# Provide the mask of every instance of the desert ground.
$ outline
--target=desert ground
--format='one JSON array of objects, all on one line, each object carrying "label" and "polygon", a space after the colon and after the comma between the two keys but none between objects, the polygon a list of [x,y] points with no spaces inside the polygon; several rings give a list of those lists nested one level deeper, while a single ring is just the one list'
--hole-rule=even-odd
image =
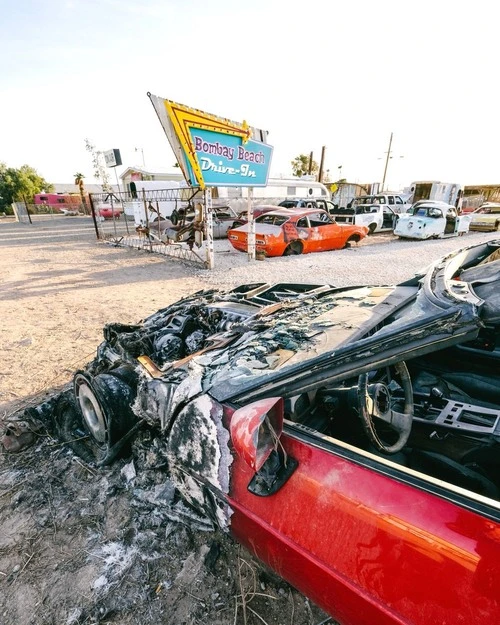
[{"label": "desert ground", "polygon": [[[104,469],[83,462],[42,427],[33,434],[33,445],[15,454],[0,450],[0,621],[1,625],[157,624],[249,624],[316,625],[333,621],[299,593],[255,561],[227,535],[172,516],[169,506],[172,497],[167,476],[150,455],[154,442],[145,433],[134,445],[133,456]],[[290,281],[338,284],[394,283],[411,277],[416,271],[450,250],[498,236],[490,233],[477,233],[441,241],[400,241],[389,235],[371,236],[349,250],[250,262],[225,241],[217,242],[215,268],[212,272],[190,263],[97,241],[90,218],[63,217],[24,225],[5,219],[0,221],[0,341],[2,357],[0,365],[0,433],[12,419],[19,418],[26,407],[35,405],[71,381],[73,372],[92,359],[107,321],[134,323],[187,294],[205,288],[226,288],[245,282]]]}]

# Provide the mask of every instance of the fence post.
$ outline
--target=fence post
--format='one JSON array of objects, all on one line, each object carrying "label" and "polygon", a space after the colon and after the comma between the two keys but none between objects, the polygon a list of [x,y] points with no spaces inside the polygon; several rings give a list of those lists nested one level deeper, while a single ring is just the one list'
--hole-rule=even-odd
[{"label": "fence post", "polygon": [[96,233],[97,240],[101,239],[100,232],[97,222],[96,216],[95,213],[95,209],[93,199],[93,194],[89,194],[91,213],[93,220]]}]

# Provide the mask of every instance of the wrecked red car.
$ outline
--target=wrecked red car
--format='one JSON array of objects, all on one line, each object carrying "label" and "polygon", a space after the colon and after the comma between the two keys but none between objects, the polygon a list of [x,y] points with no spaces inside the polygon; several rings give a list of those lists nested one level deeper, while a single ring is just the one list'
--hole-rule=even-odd
[{"label": "wrecked red car", "polygon": [[[282,256],[342,249],[360,241],[370,232],[367,227],[348,224],[338,225],[330,215],[324,210],[304,209],[292,209],[282,208],[262,214],[255,219],[255,247],[257,251],[269,256]],[[233,247],[239,251],[246,252],[248,245],[249,223],[228,231],[228,239]]]},{"label": "wrecked red car", "polygon": [[426,274],[396,286],[336,287],[324,285],[254,283],[226,292],[204,290],[159,311],[138,325],[108,324],[94,360],[75,375],[73,388],[38,410],[50,414],[60,435],[80,454],[104,465],[126,451],[137,430],[147,427],[158,433],[167,467],[165,478],[172,481],[188,506],[233,536],[343,625],[461,624],[488,625],[500,622],[499,580],[500,568],[500,239],[454,252],[431,266]]}]

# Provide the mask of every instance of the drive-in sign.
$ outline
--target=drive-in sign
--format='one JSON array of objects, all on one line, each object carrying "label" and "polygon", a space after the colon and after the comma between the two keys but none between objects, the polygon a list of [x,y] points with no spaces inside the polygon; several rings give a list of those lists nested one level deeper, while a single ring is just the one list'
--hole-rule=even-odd
[{"label": "drive-in sign", "polygon": [[266,186],[270,168],[273,148],[265,142],[266,132],[248,126],[246,122],[241,123],[217,116],[168,100],[148,94],[155,109],[186,180],[193,186],[245,186],[249,187]]}]

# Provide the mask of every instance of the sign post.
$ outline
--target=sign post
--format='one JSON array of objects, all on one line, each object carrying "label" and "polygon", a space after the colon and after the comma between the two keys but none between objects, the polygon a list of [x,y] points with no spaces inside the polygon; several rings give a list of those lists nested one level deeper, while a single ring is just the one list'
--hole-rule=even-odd
[{"label": "sign post", "polygon": [[249,260],[255,260],[255,228],[253,218],[252,188],[267,186],[273,148],[265,142],[267,138],[267,132],[251,127],[245,122],[239,123],[198,110],[148,93],[149,97],[158,116],[186,180],[192,186],[197,186],[205,191],[205,203],[209,265],[213,269],[213,227],[212,200],[210,187],[249,187],[248,211],[249,225],[247,248]]}]

